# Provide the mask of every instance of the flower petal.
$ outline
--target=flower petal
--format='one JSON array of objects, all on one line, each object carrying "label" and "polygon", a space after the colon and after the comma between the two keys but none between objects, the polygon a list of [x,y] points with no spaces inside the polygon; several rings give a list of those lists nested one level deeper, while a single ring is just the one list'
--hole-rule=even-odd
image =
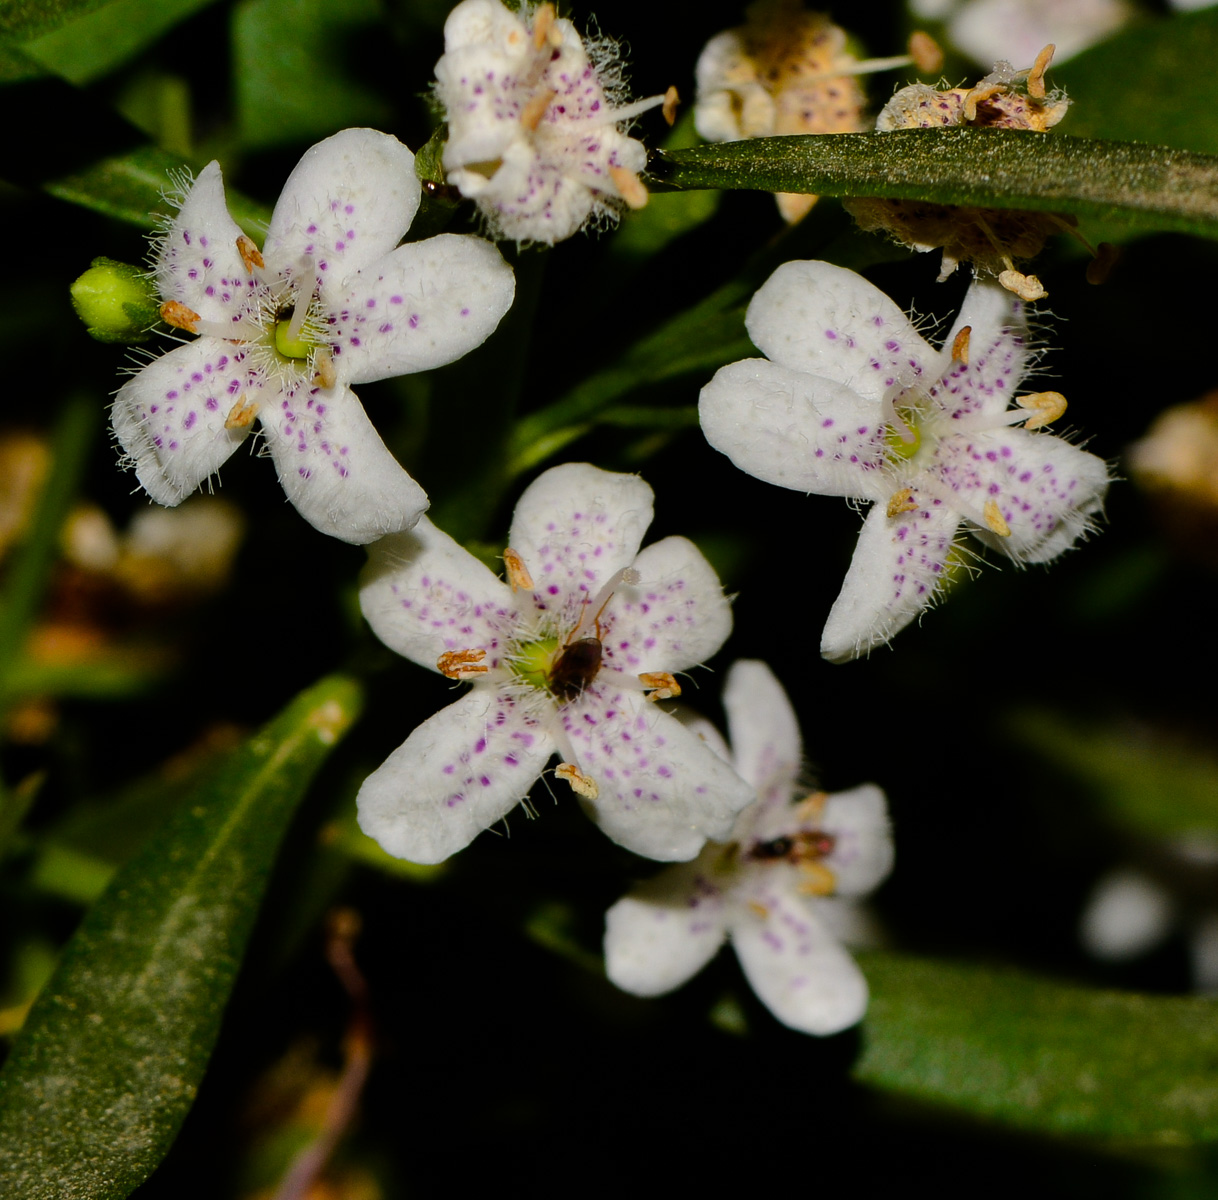
[{"label": "flower petal", "polygon": [[510,306],[514,296],[514,274],[491,242],[471,236],[444,234],[402,246],[348,281],[348,294],[330,317],[335,361],[348,383],[358,383],[426,370],[450,363],[486,341]]},{"label": "flower petal", "polygon": [[891,299],[853,271],[817,260],[783,263],[755,295],[748,308],[745,325],[754,344],[772,360],[788,368],[838,381],[867,399],[878,403],[890,387],[910,385],[921,378],[936,379],[942,371],[941,355],[923,340],[912,324]]},{"label": "flower petal", "polygon": [[248,386],[248,375],[232,345],[219,339],[204,337],[180,346],[147,364],[118,391],[112,410],[114,434],[148,494],[159,503],[173,507],[191,494],[230,457],[249,433],[249,428],[225,429],[225,420]]},{"label": "flower petal", "polygon": [[303,517],[319,531],[355,544],[368,544],[387,534],[399,532],[414,525],[428,505],[426,494],[395,460],[368,419],[358,396],[341,385],[325,390],[304,385],[289,394],[286,390],[259,412],[259,419],[284,492]]},{"label": "flower petal", "polygon": [[781,1022],[801,1032],[822,1036],[839,1032],[858,1022],[866,1011],[868,996],[866,981],[857,965],[816,916],[815,905],[768,883],[765,873],[757,873],[747,904],[740,904],[731,924],[731,937],[743,971],[757,995]]},{"label": "flower petal", "polygon": [[508,587],[471,554],[423,516],[410,532],[388,536],[369,548],[369,562],[360,578],[360,604],[364,615],[378,637],[394,651],[434,671],[441,653],[468,649],[484,649],[488,655],[482,663],[492,669],[498,666],[506,635],[520,619]]},{"label": "flower petal", "polygon": [[600,795],[584,803],[606,835],[637,854],[660,860],[686,860],[694,858],[708,839],[724,841],[730,833],[736,814],[753,799],[753,790],[696,735],[637,692],[597,680],[579,700],[558,710],[561,723],[581,770],[595,780]]},{"label": "flower petal", "polygon": [[802,764],[802,741],[797,719],[787,694],[769,667],[759,660],[741,660],[734,663],[728,673],[723,692],[723,702],[727,717],[734,765],[738,773],[757,790],[763,808],[777,807],[784,811],[792,799]]},{"label": "flower petal", "polygon": [[156,245],[154,266],[158,291],[162,299],[179,301],[208,321],[230,321],[236,317],[254,282],[245,269],[236,242],[242,231],[227,211],[220,165],[214,161],[202,170],[186,195],[177,213]]},{"label": "flower petal", "polygon": [[439,863],[467,845],[478,833],[504,816],[528,793],[553,750],[553,742],[524,713],[521,707],[491,686],[475,687],[470,693],[424,722],[361,786],[357,799],[360,827],[390,854],[417,863]]},{"label": "flower petal", "polygon": [[982,510],[988,500],[994,500],[1011,532],[1001,537],[985,527],[971,530],[986,544],[1022,563],[1047,562],[1066,550],[1092,526],[1091,517],[1100,509],[1109,481],[1107,466],[1101,459],[1049,433],[1032,433],[1019,429],[1000,429],[970,436],[962,434],[941,441],[936,454],[936,466],[940,479],[975,510]]},{"label": "flower petal", "polygon": [[313,259],[324,297],[343,293],[333,290],[355,273],[390,252],[407,232],[420,203],[421,185],[414,171],[414,155],[394,137],[371,129],[346,129],[326,139],[306,151],[289,178],[274,209],[263,253],[269,271],[295,273],[303,257]]},{"label": "flower petal", "polygon": [[[726,938],[727,929],[723,893],[710,877],[702,858],[665,869],[654,878],[636,887],[607,911],[604,947],[606,975],[616,986],[637,996],[656,996],[669,992],[687,981],[708,963]],[[712,854],[722,854],[722,849],[714,846]]]},{"label": "flower petal", "polygon": [[694,544],[687,539],[673,535],[645,548],[633,563],[641,578],[639,584],[623,586],[609,603],[601,619],[605,663],[631,674],[659,671],[680,671],[705,661],[720,648],[732,629],[731,606],[712,567]]},{"label": "flower petal", "polygon": [[891,830],[884,791],[872,784],[864,784],[845,792],[830,794],[819,819],[805,827],[820,829],[834,837],[834,849],[825,861],[836,878],[836,894],[843,896],[860,896],[871,892],[891,871],[894,855]]},{"label": "flower petal", "polygon": [[881,477],[887,431],[875,401],[840,383],[761,359],[747,359],[721,368],[701,392],[698,417],[709,444],[729,456],[736,466],[755,477],[783,487],[821,494],[878,499],[885,486]]},{"label": "flower petal", "polygon": [[875,505],[866,518],[842,589],[829,615],[822,635],[821,654],[832,661],[849,661],[890,640],[932,602],[945,577],[945,567],[960,520],[959,514],[938,499],[915,494],[913,498],[918,508],[890,518],[883,505]]},{"label": "flower petal", "polygon": [[567,605],[567,620],[577,620],[581,601],[592,598],[611,575],[633,563],[643,536],[653,517],[653,490],[638,476],[604,471],[585,463],[567,463],[544,472],[523,493],[514,512],[509,545],[521,556],[532,577],[539,605]]}]

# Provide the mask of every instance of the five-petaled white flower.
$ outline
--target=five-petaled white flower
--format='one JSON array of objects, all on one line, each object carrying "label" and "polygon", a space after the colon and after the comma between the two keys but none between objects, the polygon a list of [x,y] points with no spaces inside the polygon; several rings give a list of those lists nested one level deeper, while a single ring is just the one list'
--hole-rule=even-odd
[{"label": "five-petaled white flower", "polygon": [[690,859],[709,838],[723,838],[750,797],[750,790],[700,739],[652,702],[680,693],[672,673],[701,662],[717,650],[731,629],[730,608],[712,569],[691,541],[671,536],[638,551],[652,514],[653,491],[638,476],[609,473],[585,464],[568,464],[547,471],[526,490],[514,511],[505,583],[424,517],[412,532],[388,537],[374,547],[361,589],[361,606],[375,633],[391,648],[422,665],[474,683],[468,694],[421,725],[362,786],[358,799],[360,826],[392,855],[425,864],[444,860],[505,814],[525,796],[553,754],[563,757],[555,775],[568,781],[592,817],[611,838],[639,854],[662,860]]},{"label": "five-petaled white flower", "polygon": [[822,635],[822,655],[836,661],[849,660],[892,638],[943,591],[962,521],[978,539],[1019,563],[1048,562],[1088,530],[1106,491],[1109,473],[1101,459],[1038,429],[1063,414],[1066,400],[1056,391],[1013,397],[1029,361],[1023,306],[997,284],[974,281],[942,350],[932,348],[891,300],[856,273],[824,262],[784,263],[754,297],[747,312],[747,332],[768,358],[744,360],[722,368],[700,394],[700,421],[709,443],[757,478],[796,490],[872,501],[850,568]]},{"label": "five-petaled white flower", "polygon": [[207,480],[248,436],[256,417],[286,495],[306,519],[321,531],[360,545],[412,526],[427,506],[426,496],[386,449],[349,385],[433,368],[452,361],[484,342],[512,303],[514,275],[491,243],[469,236],[444,235],[399,247],[422,197],[411,152],[391,136],[368,129],[348,129],[310,148],[292,173],[276,206],[261,253],[226,210],[220,166],[214,161],[200,173],[156,247],[153,264],[167,322],[201,336],[150,362],[118,391],[113,410],[114,434],[152,499],[175,506]]},{"label": "five-petaled white flower", "polygon": [[[608,977],[622,989],[641,996],[657,996],[682,985],[705,965],[729,937],[752,988],[779,1020],[800,1031],[817,1035],[834,1034],[860,1020],[867,1006],[867,986],[860,969],[838,941],[860,925],[856,900],[874,889],[891,870],[893,851],[884,793],[873,784],[830,795],[815,793],[792,805],[801,768],[801,742],[795,715],[781,686],[765,663],[741,660],[729,672],[724,696],[735,770],[756,789],[756,801],[741,814],[728,844],[708,844],[696,861],[667,869],[614,904],[606,916],[605,957]],[[712,725],[699,721],[707,740],[729,754]]]},{"label": "five-petaled white flower", "polygon": [[464,0],[450,14],[445,25],[445,53],[436,65],[436,95],[444,109],[449,133],[442,160],[449,181],[477,204],[494,237],[552,244],[571,236],[593,220],[615,220],[622,206],[643,207],[648,195],[637,175],[647,163],[645,146],[620,130],[636,116],[666,101],[659,96],[628,105],[614,43],[603,38],[585,44],[569,20],[557,18],[550,3],[512,13],[498,0]]}]

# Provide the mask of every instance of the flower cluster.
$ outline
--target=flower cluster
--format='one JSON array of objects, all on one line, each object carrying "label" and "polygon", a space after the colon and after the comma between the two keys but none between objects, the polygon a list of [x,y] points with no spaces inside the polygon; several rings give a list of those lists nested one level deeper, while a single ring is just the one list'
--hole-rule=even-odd
[{"label": "flower cluster", "polygon": [[[731,740],[730,762],[755,791],[756,800],[740,815],[728,843],[708,845],[694,862],[666,869],[614,905],[606,915],[605,956],[608,977],[622,989],[643,996],[659,995],[678,987],[706,965],[726,939],[730,939],[751,986],[777,1018],[792,1028],[815,1035],[833,1034],[857,1022],[866,1010],[867,986],[860,970],[839,942],[859,926],[856,904],[886,877],[892,866],[893,851],[884,794],[871,784],[841,794],[813,792],[794,804],[803,759],[798,724],[787,696],[769,668],[759,661],[740,661],[729,672],[723,698]],[[705,722],[698,725],[709,744],[730,757],[717,732]]]},{"label": "flower cluster", "polygon": [[289,500],[320,531],[358,544],[411,527],[428,505],[422,489],[403,471],[376,433],[350,386],[447,364],[485,341],[513,302],[513,273],[492,246],[477,237],[445,235],[398,247],[418,208],[421,192],[411,152],[388,134],[352,128],[310,148],[293,172],[277,202],[262,251],[228,215],[218,162],[201,171],[156,245],[154,270],[166,323],[199,336],[145,365],[118,393],[113,408],[113,432],[141,484],[158,503],[175,506],[209,479],[258,425]]}]

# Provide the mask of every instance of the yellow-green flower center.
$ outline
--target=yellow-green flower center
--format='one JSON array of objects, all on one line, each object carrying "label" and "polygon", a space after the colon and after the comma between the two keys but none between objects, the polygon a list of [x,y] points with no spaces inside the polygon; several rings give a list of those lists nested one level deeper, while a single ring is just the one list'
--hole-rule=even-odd
[{"label": "yellow-green flower center", "polygon": [[519,644],[507,665],[521,681],[536,689],[549,690],[549,673],[555,657],[559,650],[559,641],[556,636]]},{"label": "yellow-green flower center", "polygon": [[899,413],[907,426],[907,431],[913,435],[911,440],[907,441],[902,437],[900,427],[890,426],[885,441],[889,458],[909,460],[915,456],[920,448],[922,440],[918,426],[910,418],[913,414]]},{"label": "yellow-green flower center", "polygon": [[293,359],[307,359],[315,346],[305,338],[303,330],[294,339],[291,335],[292,318],[290,316],[276,322],[274,330],[274,345],[277,352],[286,358]]}]

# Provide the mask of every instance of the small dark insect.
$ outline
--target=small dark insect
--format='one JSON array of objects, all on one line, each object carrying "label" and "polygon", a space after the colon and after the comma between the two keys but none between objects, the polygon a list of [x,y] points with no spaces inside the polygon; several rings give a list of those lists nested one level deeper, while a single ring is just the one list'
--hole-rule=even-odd
[{"label": "small dark insect", "polygon": [[564,646],[551,667],[547,679],[549,688],[555,697],[565,703],[577,700],[596,677],[602,665],[602,644],[599,637],[588,636],[576,640]]},{"label": "small dark insect", "polygon": [[423,183],[423,189],[429,197],[451,203],[458,203],[462,198],[460,191],[453,185],[428,180]]},{"label": "small dark insect", "polygon": [[749,851],[748,857],[757,860],[772,860],[786,858],[790,853],[794,844],[791,838],[783,836],[769,841],[755,844]]},{"label": "small dark insect", "polygon": [[755,861],[767,861],[786,860],[795,864],[815,861],[826,857],[833,852],[836,843],[834,836],[820,830],[806,830],[791,836],[780,836],[769,841],[756,843],[747,851],[747,857]]}]

